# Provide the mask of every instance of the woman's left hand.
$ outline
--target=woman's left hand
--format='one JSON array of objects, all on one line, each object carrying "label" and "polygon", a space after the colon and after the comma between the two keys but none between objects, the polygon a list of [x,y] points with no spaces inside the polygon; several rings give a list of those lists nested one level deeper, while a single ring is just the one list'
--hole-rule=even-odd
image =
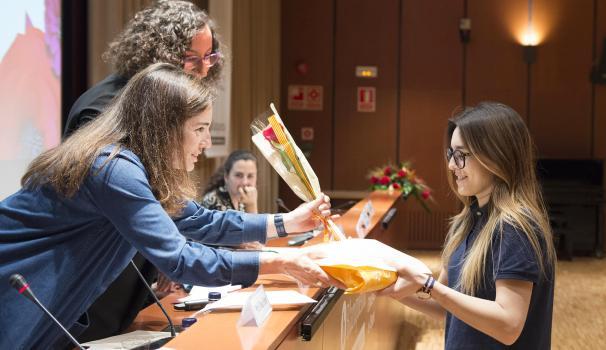
[{"label": "woman's left hand", "polygon": [[310,231],[317,227],[322,222],[317,218],[317,214],[326,217],[330,217],[331,214],[330,209],[331,206],[329,197],[323,194],[321,194],[318,198],[310,202],[304,203],[291,212],[284,214],[284,221],[286,232],[290,233],[305,232]]},{"label": "woman's left hand", "polygon": [[[382,256],[385,262],[395,268],[398,273],[398,278],[393,284],[380,291],[379,295],[389,296],[399,300],[409,296],[417,292],[424,284],[432,273],[428,266],[418,259],[414,257],[396,250],[385,245],[385,250]],[[374,241],[378,244],[382,243]]]}]

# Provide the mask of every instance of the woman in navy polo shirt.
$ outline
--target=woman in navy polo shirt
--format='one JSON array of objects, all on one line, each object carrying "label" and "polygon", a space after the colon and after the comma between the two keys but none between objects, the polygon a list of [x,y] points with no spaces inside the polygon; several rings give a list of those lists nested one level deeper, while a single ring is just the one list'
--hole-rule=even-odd
[{"label": "woman in navy polo shirt", "polygon": [[445,322],[445,349],[550,349],[554,281],[554,266],[555,254],[550,226],[535,173],[534,148],[528,129],[518,114],[508,106],[496,103],[482,103],[475,107],[466,109],[448,123],[446,157],[448,164],[448,176],[451,187],[463,205],[462,211],[452,218],[442,257],[443,267],[437,280],[412,263],[404,265],[401,253],[393,251],[392,263],[398,267],[400,279],[383,293],[397,297],[402,303]]}]

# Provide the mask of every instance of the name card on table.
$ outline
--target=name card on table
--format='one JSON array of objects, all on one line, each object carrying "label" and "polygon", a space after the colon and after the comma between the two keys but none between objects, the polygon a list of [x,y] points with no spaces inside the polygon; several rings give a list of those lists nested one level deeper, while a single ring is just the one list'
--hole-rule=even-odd
[{"label": "name card on table", "polygon": [[238,324],[240,326],[253,326],[260,327],[267,319],[272,311],[271,305],[262,285],[260,285],[247,299],[244,304]]},{"label": "name card on table", "polygon": [[374,215],[375,211],[374,207],[371,201],[369,200],[364,207],[358,219],[356,226],[356,232],[359,238],[364,238],[370,229],[372,216]]}]

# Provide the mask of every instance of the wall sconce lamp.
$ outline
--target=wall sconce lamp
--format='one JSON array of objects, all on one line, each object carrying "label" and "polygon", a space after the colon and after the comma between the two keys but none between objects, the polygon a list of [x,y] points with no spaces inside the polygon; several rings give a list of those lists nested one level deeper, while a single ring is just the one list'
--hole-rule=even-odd
[{"label": "wall sconce lamp", "polygon": [[537,46],[535,45],[523,45],[523,61],[527,64],[532,64],[536,62],[536,56]]},{"label": "wall sconce lamp", "polygon": [[532,64],[536,62],[536,55],[538,40],[537,35],[533,28],[532,21],[532,0],[528,0],[528,15],[527,30],[522,41],[523,47],[523,61],[528,64]]},{"label": "wall sconce lamp", "polygon": [[469,42],[470,41],[471,27],[471,19],[469,18],[461,18],[459,22],[459,33],[461,42],[465,44]]}]

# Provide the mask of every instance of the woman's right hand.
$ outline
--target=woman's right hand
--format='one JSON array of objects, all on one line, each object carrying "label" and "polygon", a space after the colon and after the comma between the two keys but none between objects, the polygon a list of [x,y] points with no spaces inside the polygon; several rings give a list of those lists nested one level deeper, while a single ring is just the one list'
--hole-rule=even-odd
[{"label": "woman's right hand", "polygon": [[257,211],[258,192],[256,187],[250,186],[240,187],[239,186],[238,191],[240,195],[240,202],[244,204],[247,212],[252,213],[256,213]]}]

